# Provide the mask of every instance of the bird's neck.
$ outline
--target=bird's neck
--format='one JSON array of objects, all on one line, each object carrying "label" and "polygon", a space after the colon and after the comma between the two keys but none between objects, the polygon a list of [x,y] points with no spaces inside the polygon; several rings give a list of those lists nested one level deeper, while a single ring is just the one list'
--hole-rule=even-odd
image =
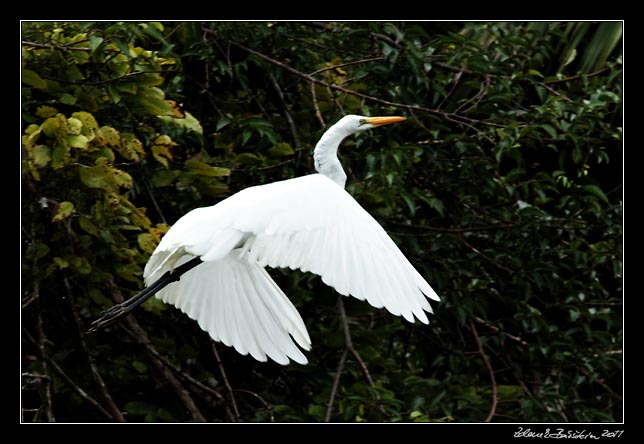
[{"label": "bird's neck", "polygon": [[313,154],[316,171],[321,174],[327,176],[344,189],[347,177],[337,156],[337,152],[340,144],[344,138],[349,135],[343,132],[339,132],[332,127],[324,133],[315,148]]}]

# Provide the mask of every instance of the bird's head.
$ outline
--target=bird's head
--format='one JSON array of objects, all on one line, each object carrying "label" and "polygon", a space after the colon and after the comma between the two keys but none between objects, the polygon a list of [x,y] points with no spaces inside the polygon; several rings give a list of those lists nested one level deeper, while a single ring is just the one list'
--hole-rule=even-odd
[{"label": "bird's head", "polygon": [[333,126],[340,130],[346,132],[346,134],[351,134],[370,129],[376,127],[406,120],[406,118],[398,116],[374,117],[369,117],[357,115],[346,115]]}]

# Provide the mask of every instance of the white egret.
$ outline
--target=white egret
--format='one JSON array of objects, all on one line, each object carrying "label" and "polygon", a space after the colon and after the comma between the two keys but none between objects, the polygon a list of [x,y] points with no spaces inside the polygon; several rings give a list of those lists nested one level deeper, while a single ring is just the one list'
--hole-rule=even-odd
[{"label": "white egret", "polygon": [[382,308],[411,322],[416,318],[424,323],[429,323],[425,312],[433,312],[427,298],[439,300],[437,294],[409,262],[385,231],[344,189],[346,176],[337,156],[338,147],[343,139],[352,134],[379,126],[404,121],[405,117],[370,117],[347,115],[324,133],[314,149],[315,174],[247,188],[212,206],[194,209],[179,219],[164,236],[144,268],[145,289],[131,299],[108,310],[92,324],[92,331],[114,322],[153,295],[183,311],[214,339],[234,348],[243,355],[249,354],[259,361],[266,361],[267,357],[281,364],[289,364],[289,358],[301,364],[309,362],[293,340],[304,350],[310,350],[311,342],[305,325],[297,310],[267,272],[264,267],[287,267],[317,274],[340,294],[366,301],[375,307]]}]

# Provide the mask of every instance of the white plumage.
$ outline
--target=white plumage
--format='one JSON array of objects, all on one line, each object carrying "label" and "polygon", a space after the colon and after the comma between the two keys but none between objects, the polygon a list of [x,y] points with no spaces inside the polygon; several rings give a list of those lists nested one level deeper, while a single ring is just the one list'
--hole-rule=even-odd
[{"label": "white plumage", "polygon": [[310,350],[311,342],[303,321],[297,310],[267,273],[265,267],[286,267],[315,273],[342,295],[355,297],[413,322],[415,318],[428,324],[426,312],[433,312],[427,298],[440,300],[432,288],[414,268],[379,224],[343,189],[346,177],[337,158],[337,147],[348,134],[405,119],[397,117],[372,118],[347,115],[323,135],[314,152],[317,174],[277,182],[245,189],[213,206],[193,210],[178,220],[162,239],[145,267],[144,278],[148,287],[176,268],[197,257],[204,261],[156,293],[158,298],[179,308],[198,323],[213,339],[235,348],[240,354],[249,354],[259,361],[266,361],[267,357],[281,364],[288,364],[289,358],[304,365],[308,360],[293,341],[306,350]]}]

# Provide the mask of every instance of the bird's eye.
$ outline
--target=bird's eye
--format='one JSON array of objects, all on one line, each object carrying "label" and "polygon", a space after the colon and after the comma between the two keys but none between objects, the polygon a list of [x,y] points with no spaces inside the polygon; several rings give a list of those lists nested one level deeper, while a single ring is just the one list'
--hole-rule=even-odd
[{"label": "bird's eye", "polygon": [[367,120],[365,119],[360,119],[359,122],[359,126],[365,125],[367,122]]}]

